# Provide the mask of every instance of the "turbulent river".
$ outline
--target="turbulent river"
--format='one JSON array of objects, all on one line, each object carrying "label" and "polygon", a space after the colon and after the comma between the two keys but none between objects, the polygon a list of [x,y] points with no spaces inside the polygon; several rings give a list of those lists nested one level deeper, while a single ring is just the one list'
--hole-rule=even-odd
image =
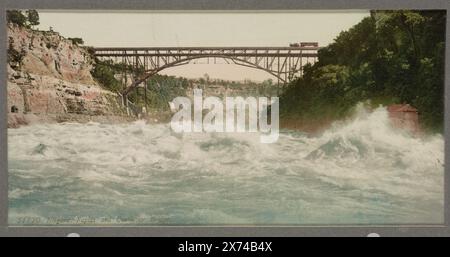
[{"label": "turbulent river", "polygon": [[380,108],[369,114],[363,112],[351,122],[334,126],[320,136],[312,137],[300,132],[282,131],[278,142],[271,144],[261,144],[257,133],[214,134],[200,133],[175,134],[167,124],[153,125],[141,121],[119,125],[62,123],[34,125],[8,130],[9,180],[9,223],[13,225],[63,225],[68,224],[91,225],[113,224],[182,225],[216,225],[261,224],[265,225],[330,224],[435,224],[443,222],[444,138],[440,135],[419,138],[391,128],[386,109]]}]

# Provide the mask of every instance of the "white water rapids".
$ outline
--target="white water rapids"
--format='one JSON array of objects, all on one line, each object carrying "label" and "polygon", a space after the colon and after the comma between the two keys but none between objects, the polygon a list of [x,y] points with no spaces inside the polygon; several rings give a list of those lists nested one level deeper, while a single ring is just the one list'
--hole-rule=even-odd
[{"label": "white water rapids", "polygon": [[369,114],[363,112],[351,122],[331,128],[320,136],[310,137],[300,132],[282,131],[277,143],[261,145],[258,133],[213,134],[201,133],[175,134],[167,124],[151,125],[142,121],[118,125],[65,123],[32,125],[8,130],[9,180],[9,223],[13,225],[62,225],[66,224],[93,225],[110,224],[187,225],[224,224],[228,225],[249,224],[275,225],[328,224],[435,224],[443,222],[444,138],[440,135],[417,138],[391,127],[386,110],[380,108]]}]

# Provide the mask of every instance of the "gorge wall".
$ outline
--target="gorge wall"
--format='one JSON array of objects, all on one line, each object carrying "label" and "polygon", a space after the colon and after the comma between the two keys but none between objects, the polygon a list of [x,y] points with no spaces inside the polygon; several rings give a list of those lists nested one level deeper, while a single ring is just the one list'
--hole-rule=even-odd
[{"label": "gorge wall", "polygon": [[86,49],[82,48],[53,31],[38,31],[29,29],[13,24],[8,24],[7,33],[8,37],[7,94],[8,127],[15,127],[35,121],[57,122],[68,121],[79,121],[116,120],[120,117],[126,119],[118,98],[114,93],[103,89],[93,78],[90,73],[94,62]]}]

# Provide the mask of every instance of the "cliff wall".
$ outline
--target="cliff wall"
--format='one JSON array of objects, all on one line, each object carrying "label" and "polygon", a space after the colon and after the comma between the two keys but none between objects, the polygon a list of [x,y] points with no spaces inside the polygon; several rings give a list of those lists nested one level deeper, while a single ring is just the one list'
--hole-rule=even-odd
[{"label": "cliff wall", "polygon": [[7,32],[8,36],[8,76],[7,81],[8,103],[8,127],[15,127],[35,121],[82,121],[97,120],[101,117],[115,117],[125,115],[115,94],[102,88],[92,77],[90,73],[93,62],[88,52],[55,32],[49,31],[37,31],[28,29],[12,24],[8,24]]}]

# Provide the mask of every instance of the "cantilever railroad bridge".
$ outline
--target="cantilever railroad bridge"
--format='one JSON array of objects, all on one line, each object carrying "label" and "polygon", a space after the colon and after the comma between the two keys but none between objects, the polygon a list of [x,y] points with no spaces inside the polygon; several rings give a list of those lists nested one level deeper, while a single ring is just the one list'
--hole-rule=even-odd
[{"label": "cantilever railroad bridge", "polygon": [[216,59],[224,59],[226,63],[239,65],[266,71],[275,77],[279,83],[286,83],[292,80],[296,77],[302,76],[303,68],[306,64],[316,62],[318,57],[317,53],[319,49],[317,43],[302,43],[301,45],[297,44],[289,47],[140,47],[136,48],[124,47],[103,47],[93,48],[95,56],[101,60],[109,60],[119,64],[124,64],[128,66],[144,72],[139,75],[130,74],[132,79],[130,83],[124,82],[124,88],[121,94],[126,97],[133,89],[137,89],[141,83],[145,82],[147,79],[161,71],[173,67],[188,64],[197,59],[207,59],[208,63],[213,64],[217,63]]}]

